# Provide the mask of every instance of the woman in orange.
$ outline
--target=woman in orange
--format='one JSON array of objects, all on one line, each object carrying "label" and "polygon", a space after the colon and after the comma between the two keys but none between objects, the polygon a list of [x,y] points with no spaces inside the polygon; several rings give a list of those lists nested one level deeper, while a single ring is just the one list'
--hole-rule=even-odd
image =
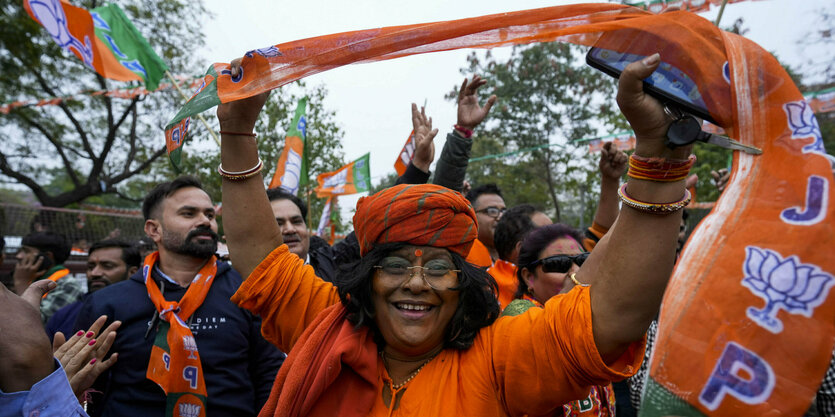
[{"label": "woman in orange", "polygon": [[[571,274],[575,274],[589,255],[581,245],[582,238],[579,232],[569,226],[557,223],[540,227],[531,232],[522,242],[519,250],[517,276],[519,284],[515,300],[503,311],[502,315],[518,315],[533,307],[542,307],[554,296],[567,293],[573,289],[575,284],[571,279]],[[566,404],[555,414],[567,416],[615,416],[615,394],[611,384],[591,387],[589,394],[586,398]]]},{"label": "woman in orange", "polygon": [[[463,261],[477,233],[474,211],[460,194],[434,185],[398,186],[360,200],[353,222],[363,256],[356,266],[338,280],[339,289],[315,277],[311,268],[287,251],[266,199],[252,131],[266,95],[220,105],[218,110],[222,139],[224,226],[232,259],[241,274],[248,277],[232,300],[263,318],[262,331],[267,339],[289,354],[261,416],[470,415],[476,416],[551,415],[564,403],[587,396],[590,387],[632,375],[642,359],[644,332],[656,312],[672,268],[680,211],[686,198],[683,181],[629,180],[625,193],[633,204],[622,209],[618,220],[574,277],[584,284],[540,307],[516,316],[499,317],[489,277]],[[659,103],[643,93],[641,80],[651,74],[660,62],[657,54],[627,67],[621,77],[617,101],[636,133],[638,156],[679,164],[689,156],[690,148],[667,149],[663,141],[670,120]]]}]

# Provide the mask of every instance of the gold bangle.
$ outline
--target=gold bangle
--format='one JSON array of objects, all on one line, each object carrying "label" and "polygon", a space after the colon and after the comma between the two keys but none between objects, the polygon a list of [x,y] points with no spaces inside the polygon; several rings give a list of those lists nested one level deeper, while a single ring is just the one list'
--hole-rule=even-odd
[{"label": "gold bangle", "polygon": [[247,170],[236,172],[232,172],[224,170],[221,163],[218,167],[217,171],[220,176],[226,179],[233,181],[241,181],[255,176],[259,174],[263,167],[263,161],[259,158],[258,163],[254,167]]},{"label": "gold bangle", "polygon": [[591,285],[589,284],[584,284],[580,282],[576,279],[576,273],[571,273],[569,276],[569,277],[576,286],[586,287]]},{"label": "gold bangle", "polygon": [[684,189],[684,197],[679,201],[668,203],[650,203],[637,200],[631,197],[626,194],[626,188],[627,184],[625,184],[619,188],[618,195],[623,204],[637,210],[642,212],[660,215],[671,214],[686,207],[691,202],[691,193],[686,189]]}]

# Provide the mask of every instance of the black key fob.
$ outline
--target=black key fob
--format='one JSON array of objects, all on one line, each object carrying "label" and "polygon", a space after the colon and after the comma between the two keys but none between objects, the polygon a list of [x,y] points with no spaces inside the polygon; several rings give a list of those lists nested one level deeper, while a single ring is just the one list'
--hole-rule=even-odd
[{"label": "black key fob", "polygon": [[668,127],[665,143],[669,148],[673,149],[677,147],[688,145],[698,140],[702,132],[700,123],[693,117],[689,115],[685,115],[674,122]]}]

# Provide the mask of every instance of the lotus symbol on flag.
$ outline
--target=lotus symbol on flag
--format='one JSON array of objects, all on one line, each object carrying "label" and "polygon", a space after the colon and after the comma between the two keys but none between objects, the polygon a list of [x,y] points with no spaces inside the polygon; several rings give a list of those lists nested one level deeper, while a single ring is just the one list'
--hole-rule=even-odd
[{"label": "lotus symbol on flag", "polygon": [[835,282],[835,278],[814,265],[799,263],[795,256],[784,258],[774,251],[750,246],[746,248],[747,254],[743,268],[745,276],[742,281],[743,285],[766,301],[765,307],[759,310],[753,307],[747,309],[747,317],[774,334],[780,333],[783,329],[783,323],[775,317],[781,308],[790,313],[811,317],[814,309],[824,302],[829,290]]},{"label": "lotus symbol on flag", "polygon": [[824,146],[821,132],[813,110],[804,99],[800,101],[791,102],[784,105],[784,109],[787,115],[789,128],[792,130],[792,139],[798,139],[807,138],[814,135],[815,141],[803,147],[803,153],[813,152],[824,153]]},{"label": "lotus symbol on flag", "polygon": [[194,404],[186,403],[184,404],[179,404],[179,411],[181,416],[186,417],[196,417],[200,415],[201,406]]},{"label": "lotus symbol on flag", "polygon": [[78,53],[85,64],[91,67],[93,66],[93,50],[89,38],[85,36],[83,43],[71,34],[68,26],[67,19],[62,6],[60,0],[30,0],[29,4],[32,12],[58,45],[68,50],[75,49]]}]

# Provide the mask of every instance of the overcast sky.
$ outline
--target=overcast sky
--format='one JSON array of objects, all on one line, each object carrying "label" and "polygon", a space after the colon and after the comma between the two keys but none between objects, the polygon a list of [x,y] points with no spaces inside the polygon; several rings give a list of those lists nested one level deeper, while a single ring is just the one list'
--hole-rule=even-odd
[{"label": "overcast sky", "polygon": [[[437,158],[443,145],[445,136],[455,121],[455,105],[443,99],[444,94],[464,80],[458,69],[465,65],[468,49],[402,58],[378,63],[350,65],[306,78],[310,85],[325,84],[330,91],[324,106],[335,111],[337,120],[345,133],[343,146],[347,162],[371,151],[371,173],[376,181],[393,170],[394,160],[411,129],[409,104],[428,102],[427,111],[440,131],[435,140]],[[208,50],[201,54],[213,62],[228,62],[249,50],[303,38],[347,31],[397,25],[438,21],[581,2],[564,0],[545,1],[521,0],[444,1],[440,0],[399,1],[383,0],[358,0],[254,1],[206,0],[206,5],[216,18],[205,27]],[[760,0],[727,5],[721,24],[727,26],[740,17],[744,18],[748,37],[770,51],[775,52],[782,61],[796,66],[809,60],[825,62],[835,56],[832,50],[804,51],[796,45],[816,21],[817,11],[825,7],[835,12],[832,0]],[[343,217],[349,217],[358,196],[340,197]],[[507,56],[509,48],[493,50],[494,55]],[[711,20],[716,19],[716,8],[702,16]],[[315,227],[319,219],[313,219],[311,227]]]}]

